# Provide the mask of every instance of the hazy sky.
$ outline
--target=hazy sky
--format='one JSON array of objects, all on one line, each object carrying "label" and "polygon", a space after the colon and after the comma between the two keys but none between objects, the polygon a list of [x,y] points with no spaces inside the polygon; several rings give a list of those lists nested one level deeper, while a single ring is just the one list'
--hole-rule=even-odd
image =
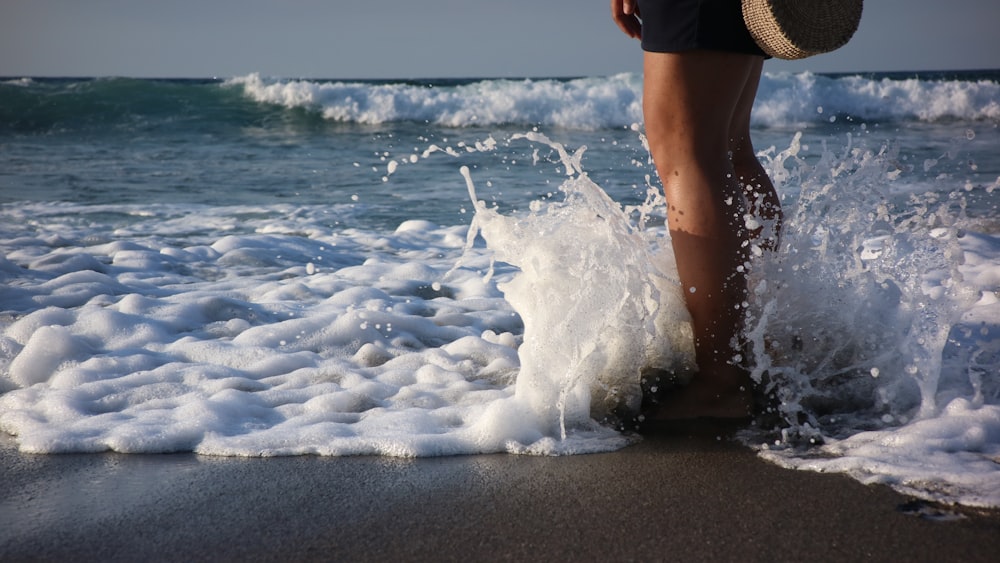
[{"label": "hazy sky", "polygon": [[[608,0],[0,0],[0,76],[50,76],[225,77],[256,72],[269,76],[331,78],[396,78],[601,75],[640,70],[640,46],[620,33],[611,21]],[[1000,68],[1000,0],[867,0],[860,30],[849,45],[834,53],[792,63],[772,61],[765,70],[862,71]]]}]

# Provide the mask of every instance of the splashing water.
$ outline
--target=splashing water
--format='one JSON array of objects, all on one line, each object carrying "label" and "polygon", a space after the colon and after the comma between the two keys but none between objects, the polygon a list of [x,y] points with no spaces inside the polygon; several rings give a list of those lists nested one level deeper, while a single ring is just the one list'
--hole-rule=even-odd
[{"label": "splashing water", "polygon": [[911,197],[904,205],[889,193],[897,154],[886,146],[876,153],[849,145],[839,159],[826,150],[818,163],[811,166],[798,157],[798,135],[789,149],[769,158],[770,172],[783,191],[799,191],[798,201],[789,207],[782,248],[756,268],[752,284],[756,305],[750,336],[755,352],[754,379],[765,383],[777,394],[783,419],[795,429],[812,435],[823,424],[841,433],[851,427],[844,418],[864,413],[859,422],[868,425],[874,412],[886,424],[934,416],[942,353],[953,326],[979,298],[979,292],[964,282],[959,268],[964,260],[960,239],[963,202],[957,197],[938,203],[935,196]]},{"label": "splashing water", "polygon": [[[623,447],[634,439],[612,429],[640,405],[643,367],[667,368],[686,377],[692,365],[691,334],[662,217],[663,202],[649,184],[644,205],[621,207],[583,170],[583,147],[573,153],[536,132],[510,138],[553,149],[563,170],[562,201],[536,200],[525,213],[508,213],[478,200],[469,168],[464,172],[476,212],[470,230],[406,219],[395,231],[378,233],[331,227],[328,202],[316,207],[195,208],[181,204],[150,209],[116,205],[17,204],[0,210],[10,218],[0,274],[8,281],[0,345],[0,429],[15,435],[25,451],[191,451],[219,455],[439,455],[501,451],[548,454],[593,452]],[[965,218],[965,194],[989,198],[996,185],[944,195],[916,195],[896,149],[855,146],[851,137],[842,152],[809,151],[798,134],[787,149],[760,153],[786,202],[782,247],[755,259],[747,323],[754,378],[772,399],[770,415],[744,437],[769,459],[794,467],[840,471],[938,497],[1000,506],[1000,308],[996,297],[1000,242]],[[492,138],[476,143],[415,148],[372,169],[388,185],[433,156],[474,160],[500,148]],[[112,229],[72,220],[85,213],[128,217]],[[532,191],[537,175],[519,170],[508,176]],[[480,234],[488,248],[471,248]]]},{"label": "splashing water", "polygon": [[[968,449],[984,461],[965,466],[968,490],[1000,490],[995,464],[1000,455],[1000,383],[996,379],[1000,358],[995,341],[956,338],[968,315],[986,293],[964,278],[964,249],[974,235],[964,232],[965,204],[962,195],[900,195],[892,192],[899,174],[897,150],[887,145],[875,151],[854,146],[850,137],[841,156],[824,148],[818,159],[806,160],[798,133],[787,150],[760,153],[785,200],[786,217],[780,249],[757,257],[751,276],[751,299],[747,311],[753,377],[770,400],[769,409],[742,437],[752,444],[766,441],[762,455],[790,467],[844,471],[869,482],[886,482],[908,493],[940,500],[946,487],[927,475],[955,473],[954,460],[936,450]],[[583,148],[571,155],[561,146],[536,133],[525,138],[552,146],[561,156],[568,178],[561,187],[564,201],[534,204],[526,217],[504,216],[478,201],[468,169],[462,169],[477,211],[468,240],[480,233],[498,260],[520,267],[520,274],[499,288],[525,321],[516,393],[565,440],[567,427],[606,417],[611,410],[637,410],[641,394],[638,375],[646,365],[671,366],[682,372],[692,367],[691,336],[666,233],[643,228],[644,217],[636,221],[586,176],[579,163]],[[999,497],[967,495],[966,502],[990,505]],[[878,462],[876,453],[914,462]],[[940,466],[928,469],[928,451],[937,455]],[[960,352],[947,364],[948,344]],[[945,498],[961,497],[957,484]]]},{"label": "splashing water", "polygon": [[772,432],[749,431],[744,435],[750,442],[763,442],[764,457],[790,467],[846,472],[864,481],[890,484],[905,492],[934,500],[962,498],[968,504],[994,505],[1000,493],[1000,475],[995,469],[1000,456],[1000,355],[987,336],[997,320],[992,293],[965,279],[965,248],[977,245],[983,235],[966,232],[965,200],[961,193],[896,196],[891,186],[899,174],[897,150],[887,146],[875,151],[849,145],[839,158],[825,149],[819,161],[810,165],[800,155],[797,135],[788,151],[768,151],[765,160],[781,192],[798,196],[788,207],[782,247],[756,267],[751,284],[754,299],[749,326],[755,362],[753,376],[770,395],[778,423]]},{"label": "splashing water", "polygon": [[[675,273],[669,271],[672,255],[658,256],[647,234],[634,227],[627,212],[585,175],[580,162],[585,146],[570,155],[563,146],[536,132],[518,137],[548,145],[558,153],[568,178],[560,187],[565,200],[546,204],[536,201],[527,217],[504,216],[478,199],[468,167],[462,168],[476,212],[469,234],[469,245],[481,233],[497,259],[520,268],[514,279],[499,286],[524,322],[524,340],[519,350],[521,365],[515,394],[527,401],[547,426],[565,440],[568,427],[637,414],[641,398],[640,381],[642,368],[652,365],[681,367],[691,363],[690,333]],[[658,318],[673,315],[673,323],[658,331]]]},{"label": "splashing water", "polygon": [[[887,146],[876,152],[848,145],[839,157],[824,149],[815,165],[800,156],[800,135],[795,135],[788,150],[764,152],[769,172],[782,192],[795,198],[787,208],[781,249],[757,257],[751,278],[753,302],[748,306],[748,336],[753,352],[752,377],[776,399],[774,408],[786,439],[801,436],[822,441],[822,427],[836,433],[855,431],[875,420],[888,424],[935,415],[942,354],[952,328],[981,294],[962,279],[962,200],[956,196],[944,202],[913,196],[903,205],[889,193],[897,154]],[[561,202],[534,202],[530,215],[504,216],[478,199],[469,170],[462,168],[476,212],[467,244],[481,234],[496,259],[518,267],[521,273],[499,287],[526,324],[517,391],[565,435],[565,425],[602,418],[617,408],[636,411],[640,399],[639,374],[646,365],[669,366],[685,373],[692,365],[690,330],[666,233],[643,229],[644,215],[637,221],[587,176],[580,163],[585,146],[571,156],[563,146],[538,133],[514,136],[550,146],[559,154],[568,177],[559,190],[566,196]],[[641,213],[649,213],[661,200],[650,198]],[[858,428],[846,423],[855,416]]]}]

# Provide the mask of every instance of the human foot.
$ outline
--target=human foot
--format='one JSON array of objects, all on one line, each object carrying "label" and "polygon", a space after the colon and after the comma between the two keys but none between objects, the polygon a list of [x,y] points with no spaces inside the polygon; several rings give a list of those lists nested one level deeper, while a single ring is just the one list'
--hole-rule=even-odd
[{"label": "human foot", "polygon": [[654,391],[649,394],[649,400],[644,400],[645,420],[677,420],[703,418],[744,419],[752,416],[753,396],[748,384],[739,385],[719,386],[715,381],[696,375],[688,385],[677,385],[674,378],[661,377],[657,385],[650,387]]}]

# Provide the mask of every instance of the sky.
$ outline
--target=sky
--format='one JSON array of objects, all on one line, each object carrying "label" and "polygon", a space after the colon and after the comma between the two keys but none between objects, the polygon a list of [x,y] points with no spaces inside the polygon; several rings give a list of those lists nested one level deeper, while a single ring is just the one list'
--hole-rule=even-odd
[{"label": "sky", "polygon": [[[282,78],[401,78],[594,76],[641,71],[641,53],[638,43],[620,32],[610,18],[609,0],[101,0],[0,0],[0,77],[41,76],[228,77],[253,73]],[[839,51],[795,62],[769,61],[765,71],[851,72],[986,69],[1000,69],[1000,0],[868,0],[859,30],[851,42]]]}]

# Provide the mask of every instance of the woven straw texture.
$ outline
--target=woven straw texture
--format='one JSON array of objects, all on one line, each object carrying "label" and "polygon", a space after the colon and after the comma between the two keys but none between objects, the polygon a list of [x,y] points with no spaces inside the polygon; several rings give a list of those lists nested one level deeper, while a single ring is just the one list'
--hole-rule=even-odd
[{"label": "woven straw texture", "polygon": [[742,7],[744,19],[751,34],[761,49],[773,57],[792,60],[799,59],[835,50],[848,42],[858,27],[862,11],[863,0],[742,0]]}]

